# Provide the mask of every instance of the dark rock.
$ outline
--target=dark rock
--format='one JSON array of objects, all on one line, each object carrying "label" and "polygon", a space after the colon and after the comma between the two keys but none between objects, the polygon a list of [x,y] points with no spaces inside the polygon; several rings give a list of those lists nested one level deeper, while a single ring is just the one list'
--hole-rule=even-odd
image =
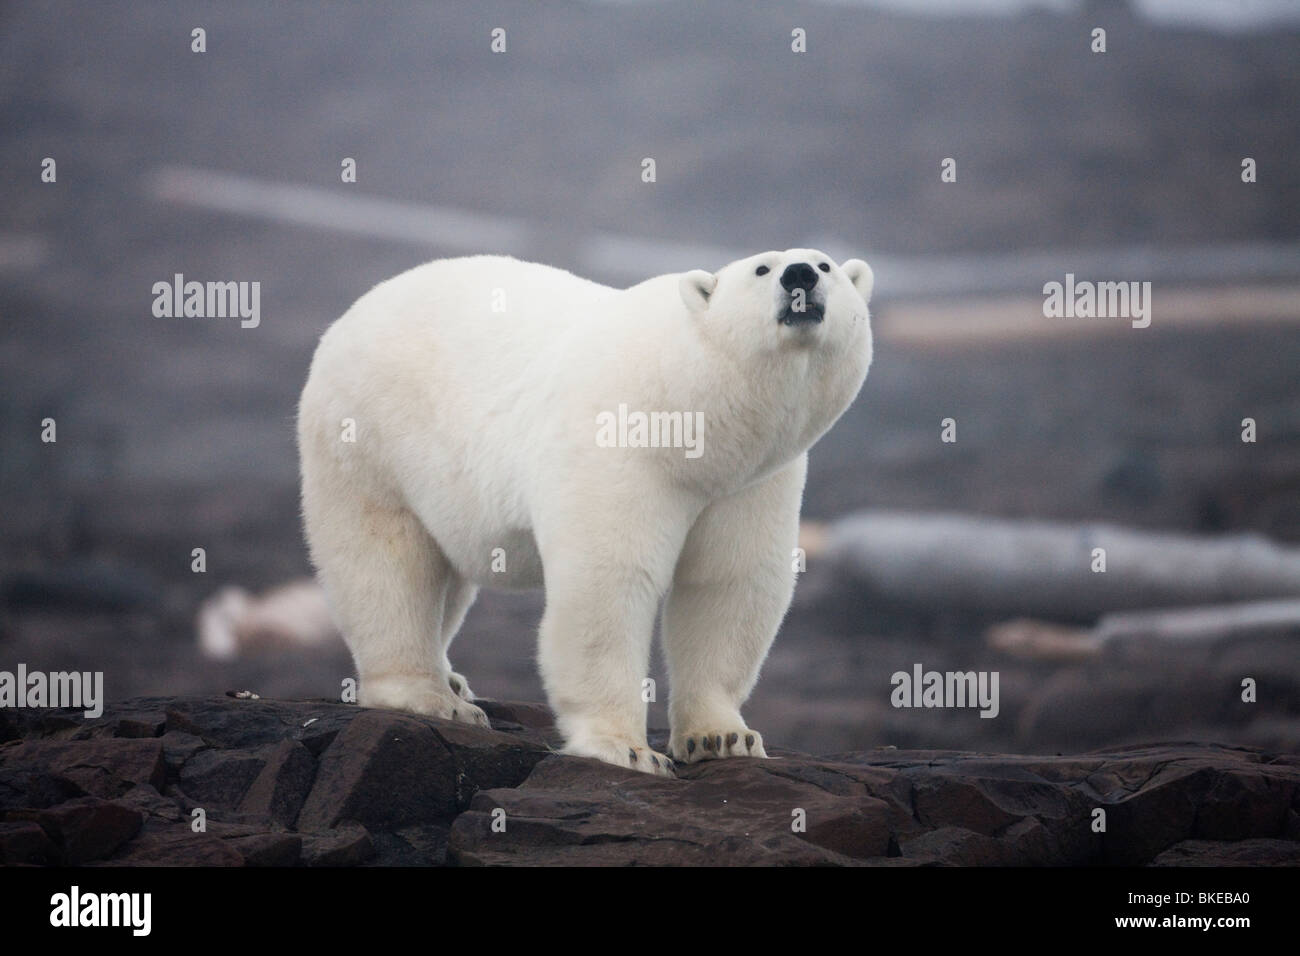
[{"label": "dark rock", "polygon": [[25,740],[0,750],[0,769],[18,769],[51,773],[64,777],[89,794],[109,799],[119,796],[137,784],[149,784],[161,789],[165,780],[165,766],[161,741],[157,739],[135,740],[102,737],[84,741]]},{"label": "dark rock", "polygon": [[981,787],[982,781],[961,776],[937,773],[929,776],[913,775],[913,808],[917,818],[923,825],[961,828],[985,835],[991,835],[1016,821],[1018,816],[999,807]]},{"label": "dark rock", "polygon": [[1298,785],[1235,770],[1225,774],[1206,767],[1210,777],[1205,795],[1200,802],[1195,827],[1196,836],[1208,840],[1221,841],[1244,840],[1259,834],[1284,835],[1291,804],[1300,793]]},{"label": "dark rock", "polygon": [[886,806],[882,801],[866,798],[862,806],[819,814],[817,819],[809,824],[805,838],[811,843],[856,859],[882,857],[887,854],[891,836]]},{"label": "dark rock", "polygon": [[[849,856],[811,841],[816,828],[851,809],[817,788],[770,770],[766,761],[728,760],[685,767],[677,780],[655,777],[587,760],[553,756],[541,762],[519,789],[481,791],[452,827],[448,858],[462,864],[518,863],[529,857],[559,863],[591,865],[632,864],[748,865],[763,864],[802,865],[851,862]],[[877,849],[883,857],[888,840],[882,801],[858,800],[865,818],[852,846]],[[810,832],[796,832],[800,810]]]},{"label": "dark rock", "polygon": [[1128,752],[1129,762],[1119,773],[1125,778],[1100,791],[1108,804],[1105,861],[1129,866],[1144,864],[1175,843],[1190,838],[1237,839],[1284,836],[1288,810],[1300,785],[1294,773],[1270,773],[1259,761],[1259,754],[1237,748],[1215,748],[1210,754],[1186,753],[1182,760],[1168,760],[1168,748],[1135,748]]},{"label": "dark rock", "polygon": [[337,733],[361,711],[357,706],[334,702],[254,700],[239,700],[222,696],[206,698],[178,698],[171,703],[166,712],[168,729],[183,731],[201,737],[212,746],[249,748],[278,742],[284,739],[302,740],[314,754],[325,748]]},{"label": "dark rock", "polygon": [[263,833],[230,838],[225,841],[227,845],[236,850],[243,859],[246,866],[255,867],[284,867],[297,865],[300,859],[303,847],[303,838],[297,834],[277,833]]},{"label": "dark rock", "polygon": [[61,708],[37,708],[33,709],[5,708],[0,710],[0,740],[34,739],[60,736],[67,737],[87,727],[84,712]]},{"label": "dark rock", "polygon": [[98,737],[142,738],[161,735],[165,720],[162,698],[138,698],[115,703],[105,703],[100,718],[85,718],[83,708],[40,708],[0,710],[0,740],[8,738],[82,740]]},{"label": "dark rock", "polygon": [[166,728],[165,705],[163,698],[139,698],[116,704],[106,704],[101,718],[94,722],[93,730],[97,733],[121,738],[136,739],[162,736]]},{"label": "dark rock", "polygon": [[[676,778],[655,777],[551,752],[558,741],[547,710],[535,705],[485,703],[493,729],[329,702],[218,698],[140,699],[106,707],[103,722],[61,714],[3,716],[18,738],[0,746],[0,862],[45,864],[258,866],[617,865],[937,865],[1292,865],[1300,842],[1300,757],[1248,748],[1200,744],[1151,744],[1059,757],[886,749],[813,757],[772,747],[773,759],[708,761],[679,768]],[[207,832],[194,833],[194,809],[203,808]],[[1094,830],[1097,810],[1105,811],[1106,828]],[[655,731],[650,741],[662,749],[665,735]]]},{"label": "dark rock", "polygon": [[127,739],[141,739],[161,736],[165,728],[165,715],[162,711],[139,708],[133,704],[119,708],[105,708],[104,714],[98,719],[91,721],[71,732],[59,731],[45,735],[55,738],[81,740],[102,737],[115,737]]},{"label": "dark rock", "polygon": [[415,854],[417,862],[422,865],[444,866],[447,861],[447,852],[450,828],[442,825],[432,824],[404,828],[395,832],[395,836],[408,845]]},{"label": "dark rock", "polygon": [[1247,839],[1234,842],[1199,840],[1189,840],[1178,843],[1158,855],[1149,865],[1182,867],[1189,866],[1233,867],[1250,866],[1300,866],[1300,844],[1292,840],[1260,839]]},{"label": "dark rock", "polygon": [[0,769],[0,810],[23,807],[30,808],[43,808],[85,795],[85,791],[74,782],[62,776],[42,771],[29,771],[22,769]]},{"label": "dark rock", "polygon": [[78,865],[110,855],[139,831],[144,816],[137,810],[119,803],[106,801],[93,797],[81,797],[48,809],[8,811],[8,820],[30,820],[40,825],[60,849],[63,862],[68,865]]},{"label": "dark rock", "polygon": [[989,866],[1004,865],[1009,862],[999,842],[995,838],[964,828],[947,826],[924,832],[913,838],[900,840],[900,848],[903,857],[925,863],[964,866]]},{"label": "dark rock", "polygon": [[184,763],[179,773],[179,785],[187,797],[206,810],[219,809],[235,809],[267,763],[268,755],[266,748],[255,750],[229,750],[207,749],[199,752]]},{"label": "dark rock", "polygon": [[209,748],[208,743],[198,736],[182,731],[168,731],[161,736],[165,763],[169,776],[177,776],[183,764],[200,751]]},{"label": "dark rock", "polygon": [[141,720],[134,718],[124,718],[119,721],[115,729],[115,736],[125,738],[149,738],[161,735],[165,724],[165,715],[159,714],[154,719],[146,720]]},{"label": "dark rock", "polygon": [[536,730],[546,730],[554,727],[554,716],[546,706],[541,704],[512,701],[495,701],[479,700],[475,703],[484,710],[495,727],[505,724]]},{"label": "dark rock", "polygon": [[460,769],[455,759],[426,721],[394,712],[371,710],[361,712],[322,754],[315,782],[298,818],[300,831],[327,830],[348,819],[372,829],[390,830],[413,824],[451,819],[457,809],[457,777]]},{"label": "dark rock", "polygon": [[338,867],[359,865],[371,859],[375,851],[371,836],[365,828],[356,823],[345,823],[334,829],[322,833],[304,834],[301,858],[303,863],[308,866],[325,867],[329,866]]},{"label": "dark rock", "polygon": [[63,863],[58,849],[38,823],[27,821],[0,822],[0,865],[58,865]]},{"label": "dark rock", "polygon": [[315,779],[316,763],[307,747],[297,741],[284,739],[271,751],[265,764],[244,795],[238,807],[240,814],[266,817],[275,822],[287,826],[293,825]]},{"label": "dark rock", "polygon": [[243,866],[245,862],[243,855],[226,841],[212,834],[193,832],[188,824],[146,830],[110,860],[112,866]]},{"label": "dark rock", "polygon": [[356,705],[344,705],[340,704],[322,713],[314,713],[303,717],[303,722],[296,730],[293,737],[304,745],[314,758],[318,758],[337,736],[361,711]]},{"label": "dark rock", "polygon": [[434,732],[456,763],[457,805],[460,810],[468,807],[470,799],[478,789],[518,786],[529,774],[537,763],[551,752],[542,738],[530,734],[512,735],[469,725],[438,721],[434,724]]},{"label": "dark rock", "polygon": [[139,785],[118,798],[116,802],[122,805],[136,809],[147,819],[162,823],[178,823],[192,818],[177,803],[161,794],[150,785]]},{"label": "dark rock", "polygon": [[447,846],[450,827],[434,824],[404,828],[391,833],[374,833],[370,835],[374,846],[374,856],[367,861],[368,866],[445,866],[447,862]]}]

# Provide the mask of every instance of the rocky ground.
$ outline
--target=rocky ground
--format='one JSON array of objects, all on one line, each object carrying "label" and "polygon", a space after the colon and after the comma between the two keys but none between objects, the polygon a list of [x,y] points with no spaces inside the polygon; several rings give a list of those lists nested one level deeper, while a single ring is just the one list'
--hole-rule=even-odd
[{"label": "rocky ground", "polygon": [[681,767],[673,781],[556,754],[549,712],[535,704],[483,702],[494,723],[490,730],[332,702],[168,696],[112,704],[96,721],[72,711],[0,710],[0,864],[272,866],[425,865],[1218,865],[1300,865],[1300,757],[1211,744],[1172,743],[1054,757],[886,749],[816,756],[778,750],[770,761],[726,760]]}]

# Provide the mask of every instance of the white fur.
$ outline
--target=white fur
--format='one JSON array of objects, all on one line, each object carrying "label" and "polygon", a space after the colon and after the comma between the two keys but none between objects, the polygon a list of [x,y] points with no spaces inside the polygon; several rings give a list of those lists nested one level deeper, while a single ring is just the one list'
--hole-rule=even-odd
[{"label": "white fur", "polygon": [[[546,584],[546,607],[539,638],[540,670],[568,752],[663,774],[669,763],[646,746],[643,692],[656,610],[664,600],[663,643],[670,674],[671,754],[678,760],[764,754],[762,740],[739,715],[790,601],[807,450],[851,403],[865,378],[873,351],[867,306],[873,275],[860,259],[837,266],[821,252],[799,249],[755,255],[719,270],[659,276],[625,290],[612,289],[546,266],[489,256],[435,261],[401,274],[368,292],[322,336],[298,409],[303,509],[309,547],[359,671],[361,703],[486,724],[486,717],[446,658],[448,646],[480,586],[531,587]],[[633,410],[703,413],[702,454],[689,458],[681,448],[599,447],[596,417],[621,405]],[[778,280],[787,264],[830,264],[810,296],[825,299],[825,321],[800,327],[777,322],[786,295]],[[345,418],[355,421],[355,442],[342,441]],[[492,570],[498,547],[505,556],[505,572]]]}]

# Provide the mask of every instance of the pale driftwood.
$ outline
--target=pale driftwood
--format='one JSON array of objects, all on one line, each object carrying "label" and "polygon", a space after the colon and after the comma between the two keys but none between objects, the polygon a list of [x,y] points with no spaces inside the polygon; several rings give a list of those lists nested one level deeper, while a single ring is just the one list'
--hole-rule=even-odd
[{"label": "pale driftwood", "polygon": [[[1092,624],[1105,614],[1123,610],[1178,607],[1300,597],[1300,549],[1279,546],[1259,536],[1201,537],[1147,532],[1106,525],[1081,525],[949,515],[861,512],[831,524],[820,547],[809,553],[809,565],[822,561],[846,579],[846,584],[890,603],[925,610],[957,610],[1007,618],[1020,616]],[[1105,549],[1105,572],[1093,571],[1095,548]]]},{"label": "pale driftwood", "polygon": [[1067,626],[1035,619],[1019,618],[990,626],[985,634],[989,647],[1022,659],[1063,662],[1084,660],[1095,655],[1101,646],[1092,629]]},{"label": "pale driftwood", "polygon": [[293,580],[259,595],[254,595],[239,587],[225,587],[204,601],[198,612],[196,624],[199,647],[204,655],[217,660],[231,660],[255,648],[281,646],[314,647],[340,639],[324,592],[314,580],[305,578]]},{"label": "pale driftwood", "polygon": [[1024,659],[1060,661],[1079,661],[1095,655],[1106,645],[1133,640],[1164,641],[1185,644],[1208,644],[1245,638],[1275,636],[1300,637],[1300,600],[1279,600],[1223,605],[1121,612],[1104,615],[1094,628],[1072,627],[1042,620],[1021,618],[996,624],[988,628],[985,638],[990,647]]},{"label": "pale driftwood", "polygon": [[1118,613],[1105,615],[1091,633],[1099,644],[1137,638],[1186,642],[1211,642],[1249,636],[1286,635],[1300,635],[1300,600],[1276,600],[1217,606],[1206,606]]}]

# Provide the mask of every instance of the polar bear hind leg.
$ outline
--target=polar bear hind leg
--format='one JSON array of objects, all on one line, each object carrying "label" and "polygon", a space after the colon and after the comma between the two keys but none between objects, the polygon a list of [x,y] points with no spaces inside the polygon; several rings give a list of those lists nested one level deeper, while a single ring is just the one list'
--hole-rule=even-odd
[{"label": "polar bear hind leg", "polygon": [[470,701],[473,697],[463,677],[451,671],[446,648],[474,598],[475,589],[461,581],[436,543],[415,515],[398,503],[358,495],[355,488],[323,494],[308,475],[304,482],[304,519],[314,562],[358,671],[358,702],[361,706],[388,708],[489,727],[487,715]]},{"label": "polar bear hind leg", "polygon": [[451,571],[444,606],[440,639],[441,662],[448,675],[449,684],[454,692],[467,701],[474,701],[475,697],[464,676],[452,670],[450,662],[447,657],[447,650],[462,624],[478,593],[478,588]]}]

